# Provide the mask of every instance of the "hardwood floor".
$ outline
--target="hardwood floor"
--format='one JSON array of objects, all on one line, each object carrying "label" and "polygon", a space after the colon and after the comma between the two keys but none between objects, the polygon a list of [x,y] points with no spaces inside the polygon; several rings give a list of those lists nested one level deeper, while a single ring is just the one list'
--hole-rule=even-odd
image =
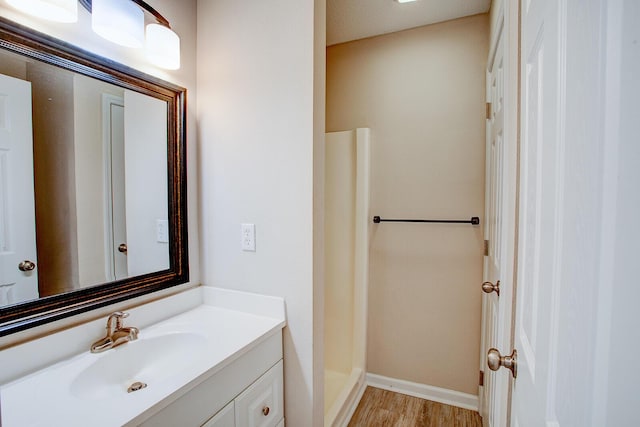
[{"label": "hardwood floor", "polygon": [[388,391],[368,386],[350,422],[348,427],[411,427],[415,426],[426,427],[482,427],[481,417],[477,412]]}]

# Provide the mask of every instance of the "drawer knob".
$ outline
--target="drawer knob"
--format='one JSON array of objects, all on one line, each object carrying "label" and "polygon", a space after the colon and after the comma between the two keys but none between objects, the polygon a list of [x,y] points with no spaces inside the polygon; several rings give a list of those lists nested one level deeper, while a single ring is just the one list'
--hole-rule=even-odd
[{"label": "drawer knob", "polygon": [[270,408],[268,406],[264,406],[266,407],[263,407],[262,412],[264,416],[268,416],[269,412],[270,414]]}]

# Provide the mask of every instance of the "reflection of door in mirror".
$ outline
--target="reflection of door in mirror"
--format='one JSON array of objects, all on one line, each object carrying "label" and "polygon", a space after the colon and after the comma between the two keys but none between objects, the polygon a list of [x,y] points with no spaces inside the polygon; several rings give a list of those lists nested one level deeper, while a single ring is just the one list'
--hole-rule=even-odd
[{"label": "reflection of door in mirror", "polygon": [[125,160],[124,135],[124,98],[104,93],[102,97],[102,106],[103,146],[105,166],[105,227],[105,258],[106,280],[111,281],[123,279],[128,277],[127,258],[126,217],[125,194],[125,173],[124,164]]},{"label": "reflection of door in mirror", "polygon": [[166,118],[168,113],[166,102],[129,90],[124,90],[125,116],[125,149],[126,225],[128,268],[128,276],[137,276],[153,271],[161,271],[169,269],[170,265],[168,245],[169,235],[167,215],[168,210],[167,143],[167,133]]},{"label": "reflection of door in mirror", "polygon": [[32,121],[31,110],[31,83],[0,74],[0,307],[33,299],[38,298],[37,264],[36,255],[33,168]]},{"label": "reflection of door in mirror", "polygon": [[119,245],[126,242],[124,220],[124,134],[123,89],[88,77],[75,74],[73,83],[74,105],[74,134],[72,142],[74,149],[75,186],[76,202],[78,255],[78,282],[80,287],[103,283],[127,277],[126,254],[117,251]]}]

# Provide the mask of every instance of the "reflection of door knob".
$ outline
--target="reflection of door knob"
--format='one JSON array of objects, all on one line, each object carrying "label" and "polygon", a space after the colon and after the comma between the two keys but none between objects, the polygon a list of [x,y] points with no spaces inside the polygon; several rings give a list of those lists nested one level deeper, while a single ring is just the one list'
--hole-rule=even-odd
[{"label": "reflection of door knob", "polygon": [[501,366],[506,368],[510,370],[514,378],[518,377],[517,376],[517,352],[514,348],[511,355],[507,356],[502,356],[498,350],[492,347],[488,352],[487,359],[487,363],[489,368],[493,371],[497,371]]},{"label": "reflection of door knob", "polygon": [[127,253],[127,245],[124,243],[123,243],[118,246],[118,251],[122,253]]},{"label": "reflection of door knob", "polygon": [[487,281],[482,284],[482,289],[485,293],[489,294],[493,292],[496,292],[497,296],[500,296],[500,281],[498,280],[495,285],[492,283]]},{"label": "reflection of door knob", "polygon": [[27,260],[25,260],[20,263],[18,267],[20,271],[26,272],[28,271],[32,271],[35,269],[36,265],[36,264],[31,261]]}]

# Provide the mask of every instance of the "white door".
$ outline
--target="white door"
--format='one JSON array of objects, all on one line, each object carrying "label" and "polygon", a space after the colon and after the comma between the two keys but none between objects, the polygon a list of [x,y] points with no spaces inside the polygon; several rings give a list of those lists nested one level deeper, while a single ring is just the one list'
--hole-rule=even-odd
[{"label": "white door", "polygon": [[[611,300],[637,295],[637,251],[630,253],[616,242],[636,243],[636,221],[618,222],[621,215],[638,218],[637,183],[638,133],[628,134],[627,146],[622,152],[620,123],[638,123],[638,19],[640,12],[637,1],[599,0],[522,0],[521,143],[517,299],[514,345],[518,353],[518,375],[513,388],[512,421],[513,426],[637,426],[637,351],[624,351],[628,342],[638,346],[638,317],[636,308],[628,304],[626,312],[618,312]],[[631,160],[635,174],[627,174],[620,166]],[[620,314],[628,320],[614,328],[612,323]],[[631,32],[623,37],[622,24],[626,18]],[[621,279],[617,276],[626,268],[634,274]],[[616,422],[605,421],[607,416],[617,418]],[[620,103],[628,95],[629,105]],[[612,340],[618,333],[622,341]]]},{"label": "white door", "polygon": [[484,426],[497,426],[497,418],[503,401],[500,397],[503,391],[497,386],[498,376],[505,374],[501,371],[495,372],[486,369],[486,353],[490,347],[500,347],[498,329],[501,323],[500,300],[500,285],[502,285],[502,298],[504,298],[504,290],[502,237],[503,233],[502,209],[503,193],[503,127],[504,121],[503,98],[503,50],[502,31],[498,39],[492,51],[487,76],[487,98],[488,106],[486,156],[485,224],[484,231],[487,250],[484,261],[483,286],[483,332],[480,370],[484,372],[484,383],[480,390],[482,403],[481,412]]},{"label": "white door", "polygon": [[105,184],[104,188],[105,202],[105,269],[107,281],[121,280],[128,277],[127,256],[126,216],[125,195],[125,166],[124,125],[124,98],[108,94],[102,94],[103,118],[103,147],[105,162]]},{"label": "white door", "polygon": [[507,38],[511,29],[510,24],[505,18],[505,12],[512,12],[503,4],[497,12],[498,17],[488,61],[487,80],[487,98],[488,106],[486,152],[485,237],[487,244],[487,254],[484,260],[483,328],[480,370],[484,372],[484,384],[480,389],[480,409],[484,426],[499,427],[506,425],[510,375],[506,370],[492,371],[487,368],[487,353],[490,348],[507,348],[511,346],[511,330],[515,240],[517,148],[517,132],[512,118],[517,110],[517,93],[515,80],[507,78],[510,72],[517,72],[510,50],[513,46]]},{"label": "white door", "polygon": [[33,143],[32,132],[31,83],[7,76],[0,75],[0,307],[38,298],[37,264],[36,253],[34,195],[33,166]]},{"label": "white door", "polygon": [[169,250],[167,154],[167,121],[168,109],[167,102],[129,90],[125,90],[124,99],[125,169],[125,189],[127,252],[129,277],[165,270],[170,267]]},{"label": "white door", "polygon": [[[640,68],[637,25],[640,9],[634,0],[521,0],[521,19],[520,82],[520,131],[516,282],[513,343],[500,349],[503,355],[517,349],[517,365],[512,359],[491,357],[492,364],[517,368],[517,380],[512,381],[509,426],[637,426],[637,387],[640,370],[637,366],[637,264],[638,228],[634,226],[639,210],[637,184],[639,85],[636,77]],[[505,126],[518,120],[506,119]]]},{"label": "white door", "polygon": [[559,115],[563,113],[559,107],[559,34],[558,30],[559,4],[556,0],[541,0],[533,2],[522,0],[521,102],[520,200],[519,211],[517,295],[514,345],[517,350],[518,364],[517,380],[513,389],[512,424],[516,426],[546,426],[552,420],[550,404],[554,373],[552,363],[557,352],[554,331],[557,319],[553,295],[561,285],[559,280],[561,231],[562,181],[562,142],[559,136]]}]

